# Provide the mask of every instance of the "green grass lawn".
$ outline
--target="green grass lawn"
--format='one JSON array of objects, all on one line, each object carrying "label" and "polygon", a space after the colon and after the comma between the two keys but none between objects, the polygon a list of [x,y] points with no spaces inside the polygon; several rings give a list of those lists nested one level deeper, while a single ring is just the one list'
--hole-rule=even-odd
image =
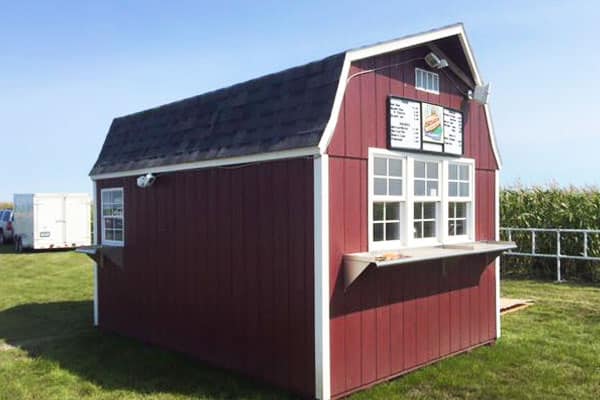
[{"label": "green grass lawn", "polygon": [[[87,257],[71,252],[57,252],[14,255],[5,247],[0,247],[0,399],[275,399],[286,398],[285,394],[237,375],[209,367],[180,355],[147,346],[132,340],[99,332],[92,328],[92,269]],[[520,281],[503,281],[503,294],[510,297],[534,299],[536,305],[503,317],[503,338],[494,346],[481,348],[464,355],[452,358],[355,395],[352,399],[507,399],[600,399],[600,291],[599,287]]]}]

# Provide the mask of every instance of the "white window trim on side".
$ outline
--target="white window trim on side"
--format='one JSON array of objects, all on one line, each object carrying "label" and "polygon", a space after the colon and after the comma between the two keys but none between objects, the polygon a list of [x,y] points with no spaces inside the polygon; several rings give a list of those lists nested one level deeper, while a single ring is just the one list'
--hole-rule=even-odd
[{"label": "white window trim on side", "polygon": [[[368,169],[368,251],[382,251],[409,248],[474,241],[476,237],[475,226],[476,205],[475,200],[476,187],[475,178],[475,160],[467,158],[450,158],[442,156],[404,152],[375,148],[369,148]],[[391,198],[387,201],[400,201],[400,241],[373,242],[373,203],[379,201],[386,201],[382,196],[374,196],[373,191],[374,156],[391,157],[403,160],[403,196]],[[439,179],[438,188],[439,192],[438,196],[414,196],[414,160],[439,162],[440,168],[438,172]],[[413,234],[414,216],[414,202],[432,201],[437,203],[436,215],[437,221],[436,227],[437,233],[436,238],[429,238],[415,239]],[[448,196],[448,163],[461,163],[469,165],[470,192],[468,197],[452,198]],[[448,205],[450,201],[469,202],[468,212],[467,235],[449,236],[448,231]]]},{"label": "white window trim on side", "polygon": [[[105,188],[101,189],[100,194],[100,204],[101,226],[101,242],[103,245],[118,246],[123,247],[125,243],[125,204],[124,191],[123,187],[113,187],[109,188]],[[122,220],[123,222],[122,226],[123,234],[123,241],[111,240],[107,240],[104,238],[105,234],[105,226],[103,200],[103,193],[110,191],[121,191],[123,202],[122,206],[123,210]]]},{"label": "white window trim on side", "polygon": [[[455,243],[463,243],[467,241],[474,241],[476,237],[476,205],[475,201],[476,185],[475,159],[470,159],[462,158],[460,159],[456,159],[448,160],[445,169],[445,173],[448,174],[449,169],[447,164],[467,164],[469,167],[469,196],[464,196],[450,197],[448,193],[448,185],[449,179],[445,178],[443,193],[447,200],[445,204],[444,214],[445,226],[445,230],[443,231],[444,239],[444,243],[452,244]],[[467,233],[464,235],[450,236],[448,233],[448,202],[463,202],[468,203],[467,218]]]},{"label": "white window trim on side", "polygon": [[[398,247],[402,246],[402,242],[406,237],[403,228],[404,225],[403,220],[405,214],[407,186],[407,171],[406,158],[400,153],[384,150],[373,152],[374,149],[369,148],[368,173],[368,242],[369,250],[383,250],[391,246]],[[374,195],[374,157],[377,156],[402,160],[402,196],[390,196]],[[399,210],[400,216],[400,240],[380,242],[374,242],[373,237],[373,202],[400,202]]]}]

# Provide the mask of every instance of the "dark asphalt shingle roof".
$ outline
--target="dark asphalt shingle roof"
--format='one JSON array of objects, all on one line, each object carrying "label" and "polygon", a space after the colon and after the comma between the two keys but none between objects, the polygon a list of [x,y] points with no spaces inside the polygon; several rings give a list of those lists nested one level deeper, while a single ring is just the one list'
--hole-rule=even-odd
[{"label": "dark asphalt shingle roof", "polygon": [[329,119],[344,59],[344,52],[324,59],[211,92],[119,118],[113,120],[99,156],[90,174],[93,175],[213,159],[316,146]]}]

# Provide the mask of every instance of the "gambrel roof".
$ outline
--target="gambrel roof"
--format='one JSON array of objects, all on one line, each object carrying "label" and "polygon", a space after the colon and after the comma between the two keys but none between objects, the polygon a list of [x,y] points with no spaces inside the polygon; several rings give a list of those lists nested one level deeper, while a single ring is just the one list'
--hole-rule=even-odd
[{"label": "gambrel roof", "polygon": [[[211,92],[119,118],[113,120],[99,156],[90,174],[94,179],[139,173],[198,168],[205,166],[234,164],[252,161],[324,153],[332,137],[345,89],[350,64],[355,61],[432,42],[453,38],[464,54],[464,63],[473,82],[480,85],[482,81],[462,24],[457,24],[446,27],[340,53],[321,60]],[[499,167],[501,162],[497,150],[489,108],[486,104],[485,109],[495,157]]]}]

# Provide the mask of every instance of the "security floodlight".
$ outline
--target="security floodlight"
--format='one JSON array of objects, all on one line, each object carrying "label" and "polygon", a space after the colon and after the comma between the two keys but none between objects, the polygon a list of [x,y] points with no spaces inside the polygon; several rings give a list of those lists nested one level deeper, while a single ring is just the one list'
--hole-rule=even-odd
[{"label": "security floodlight", "polygon": [[428,65],[432,68],[435,69],[439,69],[444,68],[448,66],[448,61],[439,57],[435,54],[436,53],[431,52],[425,56],[425,60]]},{"label": "security floodlight", "polygon": [[137,179],[137,186],[141,188],[145,188],[149,187],[154,183],[156,179],[155,175],[151,173],[147,173],[146,175],[139,176]]},{"label": "security floodlight", "polygon": [[490,83],[483,85],[476,85],[473,90],[473,91],[468,94],[470,94],[469,98],[483,105],[487,104],[487,100],[489,95],[489,91]]}]

